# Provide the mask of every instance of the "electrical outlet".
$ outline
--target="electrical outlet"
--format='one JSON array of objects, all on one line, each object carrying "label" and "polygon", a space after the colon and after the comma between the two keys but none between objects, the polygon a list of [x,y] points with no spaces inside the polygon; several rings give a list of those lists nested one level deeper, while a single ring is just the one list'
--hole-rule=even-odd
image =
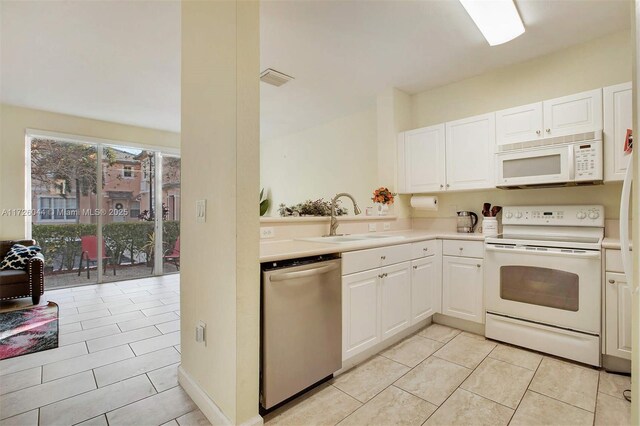
[{"label": "electrical outlet", "polygon": [[260,230],[260,238],[263,239],[274,238],[275,236],[275,231],[274,227],[261,227]]},{"label": "electrical outlet", "polygon": [[200,321],[196,328],[195,338],[196,342],[201,343],[205,343],[206,345],[206,325],[204,322]]},{"label": "electrical outlet", "polygon": [[387,222],[383,223],[383,230],[385,231],[389,231],[391,228],[391,223]]},{"label": "electrical outlet", "polygon": [[376,232],[377,228],[377,225],[374,223],[370,223],[369,225],[368,223],[368,228],[369,232]]},{"label": "electrical outlet", "polygon": [[206,222],[206,200],[202,199],[204,200],[197,200],[196,203],[196,222],[198,223],[202,223]]}]

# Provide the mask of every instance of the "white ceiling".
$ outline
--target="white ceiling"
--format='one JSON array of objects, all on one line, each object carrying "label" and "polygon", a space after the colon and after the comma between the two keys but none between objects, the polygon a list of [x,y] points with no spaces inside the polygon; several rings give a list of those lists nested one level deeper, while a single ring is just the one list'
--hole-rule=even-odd
[{"label": "white ceiling", "polygon": [[[626,0],[516,0],[527,30],[523,36],[505,45],[490,48],[457,0],[387,1],[263,0],[261,4],[261,69],[271,67],[294,76],[295,80],[279,88],[261,84],[261,130],[263,140],[290,133],[375,105],[376,93],[393,86],[412,93],[466,78],[509,64],[525,60],[629,27],[630,2]],[[0,5],[0,100],[7,103],[154,128],[178,131],[180,126],[180,6],[178,1],[27,1],[1,0]]]},{"label": "white ceiling", "polygon": [[176,1],[45,1],[0,0],[0,33],[1,41],[0,100],[6,103],[110,121],[166,130],[180,131],[180,3]]}]

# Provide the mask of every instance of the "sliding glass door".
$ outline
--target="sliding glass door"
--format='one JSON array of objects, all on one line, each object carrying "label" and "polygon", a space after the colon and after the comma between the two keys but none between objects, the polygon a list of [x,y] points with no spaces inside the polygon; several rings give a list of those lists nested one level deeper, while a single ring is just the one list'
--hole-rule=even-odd
[{"label": "sliding glass door", "polygon": [[73,142],[47,138],[31,138],[30,143],[31,162],[30,199],[35,215],[31,217],[32,236],[43,249],[46,263],[45,278],[47,288],[63,287],[146,277],[179,271],[180,169],[179,156],[163,154],[159,151],[121,145]]}]

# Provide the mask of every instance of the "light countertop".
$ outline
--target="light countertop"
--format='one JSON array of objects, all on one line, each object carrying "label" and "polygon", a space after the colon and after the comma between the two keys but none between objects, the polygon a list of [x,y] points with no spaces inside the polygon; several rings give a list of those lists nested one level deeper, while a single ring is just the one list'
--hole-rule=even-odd
[{"label": "light countertop", "polygon": [[[603,249],[615,249],[620,250],[621,248],[621,244],[619,239],[617,238],[613,238],[607,237],[603,239],[602,246]],[[631,241],[630,244],[631,246]]]},{"label": "light countertop", "polygon": [[335,253],[340,253],[357,250],[410,243],[434,239],[448,239],[478,241],[484,241],[484,235],[477,233],[466,234],[453,232],[439,232],[415,230],[407,230],[403,231],[396,231],[375,233],[378,235],[387,235],[395,237],[403,237],[402,239],[384,240],[368,240],[345,243],[327,243],[298,240],[263,241],[260,245],[260,262],[269,262],[297,258]]}]

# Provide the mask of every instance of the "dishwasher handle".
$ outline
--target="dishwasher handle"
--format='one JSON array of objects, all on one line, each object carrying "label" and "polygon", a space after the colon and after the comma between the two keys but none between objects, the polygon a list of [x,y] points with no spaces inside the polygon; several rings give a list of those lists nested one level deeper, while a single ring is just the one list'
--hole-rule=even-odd
[{"label": "dishwasher handle", "polygon": [[277,274],[271,275],[269,278],[271,282],[276,282],[307,277],[324,274],[334,270],[339,267],[339,262],[334,262],[325,266],[299,271],[292,272],[288,272]]}]

